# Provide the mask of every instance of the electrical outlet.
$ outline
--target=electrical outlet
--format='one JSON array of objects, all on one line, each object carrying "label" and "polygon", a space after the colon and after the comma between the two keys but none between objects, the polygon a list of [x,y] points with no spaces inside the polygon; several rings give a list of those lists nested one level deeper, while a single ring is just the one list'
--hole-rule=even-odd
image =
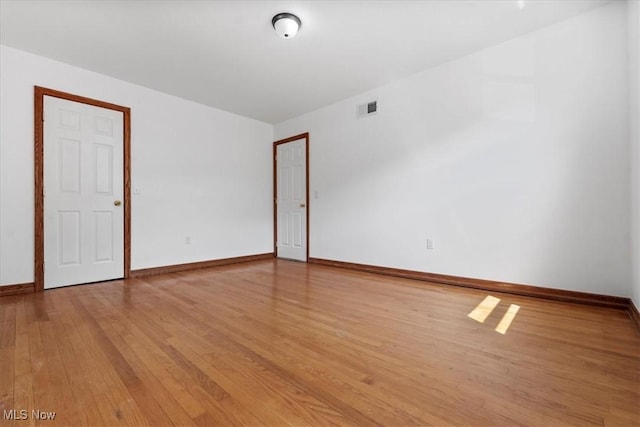
[{"label": "electrical outlet", "polygon": [[190,245],[191,243],[191,238],[190,236],[186,236],[185,239],[185,243],[186,245]]},{"label": "electrical outlet", "polygon": [[426,242],[427,249],[430,250],[434,250],[435,248],[435,241],[433,239],[429,238],[428,238]]}]

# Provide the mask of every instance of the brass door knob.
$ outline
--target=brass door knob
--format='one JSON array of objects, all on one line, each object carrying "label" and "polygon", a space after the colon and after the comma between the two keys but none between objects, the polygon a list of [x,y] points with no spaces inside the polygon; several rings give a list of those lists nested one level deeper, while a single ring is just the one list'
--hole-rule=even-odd
[{"label": "brass door knob", "polygon": [[114,205],[116,206],[120,206],[122,202],[120,200],[116,200],[115,202],[114,200]]}]

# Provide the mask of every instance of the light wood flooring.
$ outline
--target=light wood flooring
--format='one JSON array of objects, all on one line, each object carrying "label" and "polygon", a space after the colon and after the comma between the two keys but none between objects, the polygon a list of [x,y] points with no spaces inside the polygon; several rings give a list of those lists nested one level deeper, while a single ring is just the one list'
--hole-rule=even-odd
[{"label": "light wood flooring", "polygon": [[[625,311],[493,293],[501,301],[482,324],[466,316],[490,293],[289,261],[270,260],[237,265],[51,290],[41,293],[0,298],[0,426],[145,425],[248,425],[291,426],[518,425],[640,425],[640,338]],[[511,303],[521,307],[505,335],[494,330]],[[12,410],[29,412],[26,420],[13,421],[2,418]],[[32,410],[56,413],[54,420],[34,420]]]}]

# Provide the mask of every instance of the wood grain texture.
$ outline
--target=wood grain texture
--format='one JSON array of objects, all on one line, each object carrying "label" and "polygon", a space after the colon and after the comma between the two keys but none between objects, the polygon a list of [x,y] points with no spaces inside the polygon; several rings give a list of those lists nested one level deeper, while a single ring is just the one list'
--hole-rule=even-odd
[{"label": "wood grain texture", "polygon": [[0,286],[0,297],[5,296],[34,292],[34,283],[26,283],[22,284],[16,284],[12,285]]},{"label": "wood grain texture", "polygon": [[123,158],[124,210],[124,273],[125,279],[130,277],[131,267],[131,110],[127,107],[121,107],[123,114]]},{"label": "wood grain texture", "polygon": [[273,185],[273,225],[273,253],[276,258],[278,253],[277,240],[277,177],[277,145],[274,143],[272,147],[272,161],[273,175],[272,179]]},{"label": "wood grain texture", "polygon": [[44,97],[45,89],[36,86],[34,90],[34,229],[34,291],[42,291],[44,288],[44,147],[43,143],[44,139]]},{"label": "wood grain texture", "polygon": [[264,254],[259,254],[228,258],[188,263],[141,269],[131,271],[131,277],[134,278],[144,277],[153,275],[179,272],[227,265],[248,262],[264,260],[273,258],[275,254],[269,253],[262,253]]},{"label": "wood grain texture", "polygon": [[640,334],[640,312],[631,299],[629,302],[629,309],[628,309],[630,317],[635,325],[637,329],[637,330]]},{"label": "wood grain texture", "polygon": [[565,290],[486,280],[431,273],[369,265],[316,258],[310,258],[309,262],[315,264],[392,276],[413,279],[433,283],[438,283],[478,289],[493,292],[498,292],[560,301],[594,305],[625,310],[629,310],[630,302],[629,298]]},{"label": "wood grain texture", "polygon": [[[639,425],[640,419],[640,339],[626,313],[621,310],[506,294],[483,324],[466,316],[488,294],[483,291],[317,265],[272,259],[261,261],[64,288],[0,298],[0,410],[19,409],[56,411],[56,420],[36,423],[49,426],[86,425],[314,425],[390,426],[411,425]],[[505,336],[493,330],[511,303],[521,307]],[[1,425],[34,425],[23,421],[12,423],[2,420]]]},{"label": "wood grain texture", "polygon": [[131,112],[130,108],[98,100],[38,86],[34,86],[34,220],[34,288],[35,292],[44,290],[44,124],[44,96],[49,96],[112,110],[123,112],[123,145],[124,225],[124,266],[123,277],[128,278],[130,274],[131,240],[131,183],[130,174],[131,162],[130,158],[131,130]]}]

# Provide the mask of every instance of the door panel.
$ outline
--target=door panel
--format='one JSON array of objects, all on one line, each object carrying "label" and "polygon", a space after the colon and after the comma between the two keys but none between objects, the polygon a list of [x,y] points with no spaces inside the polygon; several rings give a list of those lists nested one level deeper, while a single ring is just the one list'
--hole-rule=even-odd
[{"label": "door panel", "polygon": [[114,227],[113,222],[113,212],[109,211],[105,211],[99,212],[97,211],[93,213],[94,234],[93,239],[95,249],[94,253],[95,255],[93,261],[96,262],[113,262],[113,247],[114,241],[113,231]]},{"label": "door panel", "polygon": [[296,248],[302,248],[303,244],[303,237],[302,239],[303,233],[303,216],[304,216],[302,212],[295,211],[291,214],[293,217],[293,239],[292,246]]},{"label": "door panel", "polygon": [[278,257],[303,261],[307,261],[307,229],[306,158],[306,138],[277,145],[276,153],[277,177],[276,189],[277,207],[277,251]]},{"label": "door panel", "polygon": [[290,246],[289,232],[290,228],[289,223],[289,216],[288,212],[281,212],[277,215],[279,216],[278,229],[278,242],[279,246],[287,247]]},{"label": "door panel", "polygon": [[120,278],[124,276],[124,207],[121,202],[116,206],[116,201],[122,201],[124,196],[123,167],[123,112],[116,111],[53,97],[45,96],[44,103],[44,287],[48,288]]},{"label": "door panel", "polygon": [[60,161],[58,164],[58,173],[60,177],[60,191],[67,193],[80,193],[80,141],[64,138],[60,138],[58,142],[60,149]]},{"label": "door panel", "polygon": [[112,195],[113,175],[113,147],[109,145],[96,143],[93,147],[94,148],[95,170],[94,180],[95,184],[95,193],[99,193],[107,195]]},{"label": "door panel", "polygon": [[58,213],[58,221],[60,233],[58,258],[60,266],[80,265],[80,221],[81,215],[79,211],[64,211],[60,210]]}]

